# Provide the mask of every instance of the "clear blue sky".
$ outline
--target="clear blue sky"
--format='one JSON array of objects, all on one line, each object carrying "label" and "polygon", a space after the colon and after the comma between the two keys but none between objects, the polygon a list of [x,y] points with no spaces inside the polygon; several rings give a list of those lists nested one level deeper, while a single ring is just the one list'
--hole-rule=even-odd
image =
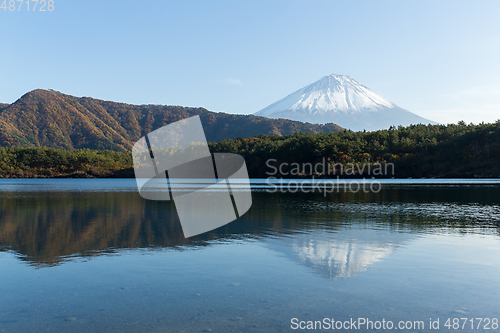
[{"label": "clear blue sky", "polygon": [[0,10],[0,102],[12,103],[26,92],[37,88],[52,89],[76,96],[86,96],[135,104],[163,104],[204,107],[210,110],[246,114],[253,113],[328,74],[343,74],[351,77],[405,109],[439,122],[492,122],[500,117],[500,1],[252,1],[201,1],[55,0],[53,12],[27,12],[25,7],[13,12]]}]

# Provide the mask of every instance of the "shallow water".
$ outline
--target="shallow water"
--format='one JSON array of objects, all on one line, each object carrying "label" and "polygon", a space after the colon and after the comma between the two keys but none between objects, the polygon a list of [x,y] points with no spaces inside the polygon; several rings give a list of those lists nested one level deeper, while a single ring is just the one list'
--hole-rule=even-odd
[{"label": "shallow water", "polygon": [[[253,207],[235,222],[205,234],[185,240],[173,203],[146,201],[137,194],[134,180],[23,180],[0,181],[0,332],[243,332],[293,332],[293,321],[321,321],[325,318],[344,321],[361,318],[377,321],[407,322],[422,321],[425,326],[410,331],[431,331],[429,321],[439,320],[439,331],[455,331],[444,326],[448,318],[500,318],[500,182],[491,180],[385,180],[379,193],[350,193],[342,187],[328,193],[288,193],[290,180],[281,192],[264,180],[253,180]],[[499,331],[490,324],[488,329],[476,321],[472,330],[471,322],[456,331]]]}]

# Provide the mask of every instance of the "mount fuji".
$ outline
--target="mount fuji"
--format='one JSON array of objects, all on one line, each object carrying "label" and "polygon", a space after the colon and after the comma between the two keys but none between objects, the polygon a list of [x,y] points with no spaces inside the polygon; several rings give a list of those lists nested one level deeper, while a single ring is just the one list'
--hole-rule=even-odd
[{"label": "mount fuji", "polygon": [[368,130],[369,131],[389,128],[391,126],[407,126],[411,124],[436,124],[436,123],[399,107],[393,103],[372,91],[350,77],[343,75],[328,75],[255,113],[254,115],[272,118],[281,118],[319,124],[334,123],[348,129],[356,131]]}]

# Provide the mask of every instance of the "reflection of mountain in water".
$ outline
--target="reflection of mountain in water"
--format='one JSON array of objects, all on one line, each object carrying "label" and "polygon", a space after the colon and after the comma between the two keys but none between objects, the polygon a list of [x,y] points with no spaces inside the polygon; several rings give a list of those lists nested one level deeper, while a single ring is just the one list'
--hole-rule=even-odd
[{"label": "reflection of mountain in water", "polygon": [[[38,181],[21,182],[32,190],[2,191],[0,197],[0,251],[12,250],[23,260],[37,266],[52,266],[73,258],[94,256],[134,248],[170,248],[179,249],[196,248],[222,242],[250,239],[260,239],[268,246],[294,261],[307,265],[327,277],[346,277],[355,275],[387,256],[399,245],[427,230],[467,232],[468,228],[474,227],[498,233],[500,217],[499,187],[482,187],[478,190],[470,187],[389,187],[378,193],[333,193],[329,196],[296,193],[292,194],[253,192],[253,207],[238,220],[208,233],[188,239],[184,238],[173,202],[147,201],[138,196],[133,179],[129,190],[108,189],[111,180],[94,180],[68,181],[72,190],[67,191],[57,182],[58,189],[43,190]],[[119,185],[124,180],[115,180]]]},{"label": "reflection of mountain in water", "polygon": [[286,238],[269,240],[266,244],[271,249],[281,253],[286,257],[294,261],[304,264],[327,278],[344,277],[352,277],[363,271],[390,254],[403,243],[415,238],[415,234],[396,232],[388,230],[378,230],[352,226],[347,229],[340,229],[335,232],[314,231],[306,233],[298,233]]}]

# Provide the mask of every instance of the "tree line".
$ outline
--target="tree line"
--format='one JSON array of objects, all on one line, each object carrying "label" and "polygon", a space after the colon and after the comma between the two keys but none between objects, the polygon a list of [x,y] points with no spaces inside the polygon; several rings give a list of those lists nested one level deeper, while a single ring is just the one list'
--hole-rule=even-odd
[{"label": "tree line", "polygon": [[[269,165],[277,166],[284,163],[288,164],[289,170],[294,164],[296,173],[292,175],[297,177],[330,176],[311,173],[310,164],[322,163],[336,170],[340,168],[357,170],[351,177],[372,176],[361,171],[360,165],[371,166],[391,164],[394,172],[383,176],[406,177],[500,177],[500,120],[494,123],[468,124],[462,123],[443,125],[414,125],[370,132],[356,132],[348,131],[325,133],[297,133],[286,135],[261,135],[257,137],[232,139],[209,143],[210,152],[228,152],[243,155],[251,178],[267,178],[273,170]],[[5,148],[0,148],[0,177],[133,177],[132,153],[84,149],[68,150],[48,148]],[[291,175],[281,175],[277,172],[276,177]]]}]

